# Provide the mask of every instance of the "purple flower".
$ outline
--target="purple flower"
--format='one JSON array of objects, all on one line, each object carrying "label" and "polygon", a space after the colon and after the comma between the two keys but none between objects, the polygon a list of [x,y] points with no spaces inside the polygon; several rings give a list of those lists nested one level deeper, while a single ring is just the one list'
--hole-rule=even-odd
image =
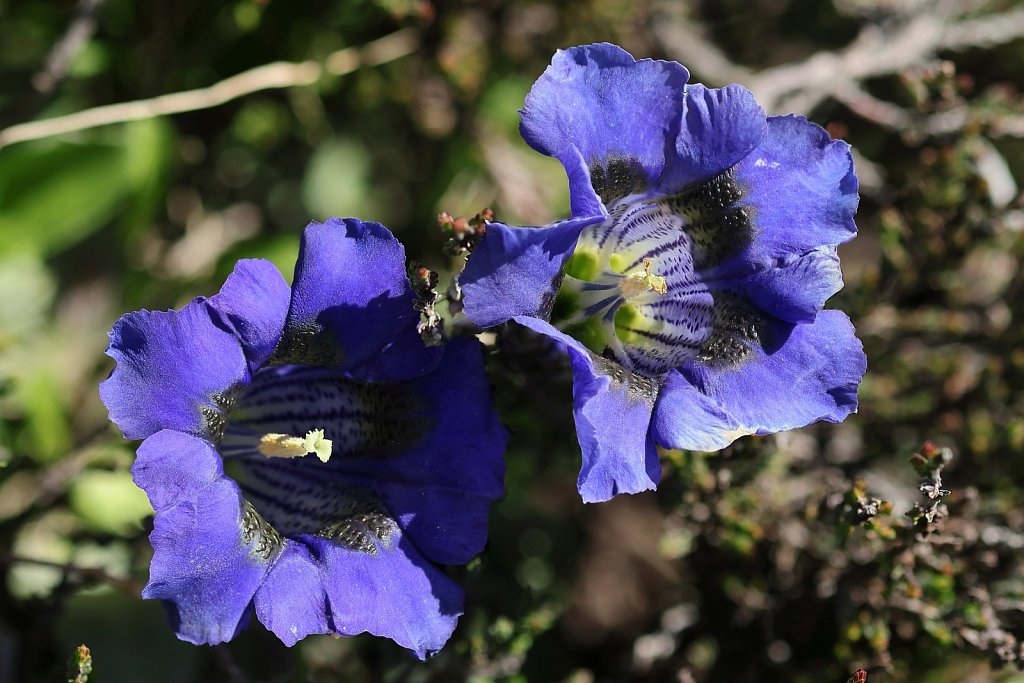
[{"label": "purple flower", "polygon": [[247,622],[253,607],[259,620],[289,646],[312,633],[356,634],[365,631],[390,638],[422,658],[448,641],[462,609],[462,591],[436,564],[463,564],[485,545],[489,504],[503,494],[505,433],[493,411],[478,342],[460,338],[441,348],[426,348],[416,330],[418,319],[406,274],[404,249],[386,228],[376,223],[333,219],[310,225],[304,232],[292,288],[267,260],[241,260],[216,296],[194,300],[179,311],[130,313],[114,324],[107,352],[118,364],[99,390],[113,420],[129,439],[144,439],[131,472],[157,511],[151,539],[155,551],[143,597],[163,600],[179,637],[195,644],[230,640]]},{"label": "purple flower", "polygon": [[[867,363],[848,317],[837,311],[822,311],[823,303],[842,286],[836,247],[854,237],[857,184],[848,144],[831,140],[824,130],[800,117],[767,117],[747,90],[735,84],[718,90],[687,83],[689,72],[678,63],[635,59],[615,45],[597,44],[560,51],[528,95],[522,114],[521,134],[534,149],[560,159],[568,174],[573,218],[544,228],[526,229],[491,223],[461,277],[467,317],[484,328],[512,319],[558,341],[568,352],[573,367],[575,418],[583,459],[578,485],[584,501],[604,501],[617,494],[654,489],[661,475],[656,446],[708,451],[723,448],[741,435],[774,433],[822,420],[838,422],[857,408],[856,392]],[[554,306],[569,313],[557,329],[547,322]]]}]

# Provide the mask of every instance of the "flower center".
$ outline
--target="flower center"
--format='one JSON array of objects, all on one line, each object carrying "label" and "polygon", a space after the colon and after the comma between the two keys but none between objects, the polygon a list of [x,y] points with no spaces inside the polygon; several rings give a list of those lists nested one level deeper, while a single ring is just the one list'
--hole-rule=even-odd
[{"label": "flower center", "polygon": [[325,438],[323,429],[316,429],[308,432],[304,438],[274,433],[265,434],[261,437],[258,447],[259,452],[268,457],[292,458],[301,457],[307,454],[315,454],[324,464],[329,460],[332,450],[332,441]]},{"label": "flower center", "polygon": [[[628,185],[633,193],[622,196],[608,189],[609,218],[583,231],[567,267],[554,311],[562,316],[559,326],[599,354],[613,359],[629,370],[653,377],[693,359],[716,360],[728,350],[730,362],[741,356],[750,338],[736,339],[737,331],[755,327],[754,314],[743,316],[745,298],[730,290],[730,283],[723,279],[718,266],[752,240],[752,228],[746,208],[735,205],[743,194],[728,172],[678,194],[652,198],[639,193],[635,183]],[[591,169],[595,179],[618,176]]]},{"label": "flower center", "polygon": [[694,271],[690,240],[684,229],[685,219],[671,211],[664,202],[642,199],[631,201],[627,198],[614,205],[606,222],[587,229],[580,236],[573,256],[567,266],[559,298],[574,310],[561,326],[599,354],[611,357],[628,369],[650,375],[656,375],[695,356],[700,345],[710,334],[712,300],[708,290]]},{"label": "flower center", "polygon": [[626,275],[617,283],[623,298],[629,299],[650,291],[663,295],[667,293],[667,285],[665,277],[652,274],[652,259],[645,257],[642,264],[642,268]]},{"label": "flower center", "polygon": [[388,476],[385,461],[414,447],[424,437],[429,426],[417,398],[398,383],[356,381],[333,369],[296,365],[261,368],[225,411],[223,433],[218,446],[227,473],[238,483],[247,504],[243,525],[249,538],[265,540],[252,546],[268,553],[280,546],[280,536],[315,535],[372,555],[392,541],[399,526],[380,495],[386,490],[380,478]]}]

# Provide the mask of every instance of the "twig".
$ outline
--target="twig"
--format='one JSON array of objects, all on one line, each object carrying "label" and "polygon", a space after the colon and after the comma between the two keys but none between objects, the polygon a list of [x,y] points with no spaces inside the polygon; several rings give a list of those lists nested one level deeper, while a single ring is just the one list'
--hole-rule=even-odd
[{"label": "twig", "polygon": [[97,12],[104,0],[80,0],[75,16],[63,35],[53,47],[47,56],[42,69],[31,78],[32,86],[40,93],[49,94],[65,76],[72,60],[95,32]]},{"label": "twig", "polygon": [[853,82],[844,82],[836,86],[833,90],[833,94],[836,99],[847,106],[850,110],[864,118],[895,130],[903,130],[911,126],[913,122],[913,117],[909,112],[895,104],[877,98],[866,91]]},{"label": "twig", "polygon": [[29,514],[46,508],[58,497],[66,492],[68,484],[84,470],[100,454],[96,447],[105,441],[109,434],[109,425],[103,425],[90,434],[81,445],[44,470],[33,488],[30,497],[19,506],[18,515]]},{"label": "twig", "polygon": [[652,23],[652,29],[669,56],[698,71],[699,76],[721,84],[736,82],[744,83],[754,76],[752,71],[732,62],[725,53],[713,43],[705,38],[698,28],[686,17],[685,3],[666,2],[659,9],[660,16]]},{"label": "twig", "polygon": [[942,49],[961,50],[973,48],[987,48],[1006,43],[1021,37],[1024,32],[1024,7],[1005,12],[962,21],[949,26],[944,33],[944,38],[941,44]]},{"label": "twig", "polygon": [[911,112],[892,103],[880,100],[851,84],[850,88],[837,88],[835,96],[838,101],[842,102],[858,115],[883,127],[900,133],[913,132],[935,137],[960,133],[971,123],[985,126],[987,138],[994,139],[1009,137],[1024,137],[1024,115],[1001,112],[989,112],[982,110],[973,110],[967,106],[961,106],[923,116],[916,116]]},{"label": "twig", "polygon": [[138,596],[142,589],[133,579],[113,577],[101,568],[89,567],[82,567],[67,563],[63,563],[11,554],[0,555],[0,564],[10,565],[15,564],[30,564],[58,569],[66,574],[76,574],[103,582],[111,585],[133,596]]},{"label": "twig", "polygon": [[894,74],[933,57],[942,50],[962,50],[973,47],[990,46],[1024,37],[1024,9],[1017,9],[976,19],[953,21],[954,17],[939,11],[917,15],[894,30],[867,25],[849,46],[839,52],[815,54],[803,62],[768,69],[754,76],[749,86],[768,111],[788,111],[794,104],[807,111],[826,98],[870,78]]},{"label": "twig", "polygon": [[867,24],[848,46],[837,51],[816,53],[801,61],[777,66],[752,74],[746,68],[732,63],[726,54],[700,36],[670,3],[664,3],[661,12],[678,25],[657,28],[656,32],[665,50],[673,56],[683,60],[697,72],[721,84],[736,81],[745,83],[768,113],[808,112],[829,97],[855,99],[864,111],[882,115],[890,124],[903,117],[890,104],[875,100],[870,102],[861,95],[860,83],[871,78],[895,74],[931,58],[945,50],[958,51],[973,48],[990,47],[1024,37],[1024,7],[970,19],[960,19],[965,6],[958,2],[941,2],[920,9],[919,14],[881,25]]},{"label": "twig", "polygon": [[375,66],[395,60],[412,53],[418,47],[418,37],[413,29],[403,29],[358,48],[346,48],[330,54],[322,63],[310,60],[302,62],[275,62],[250,69],[205,88],[169,94],[147,99],[102,106],[58,117],[14,125],[0,131],[0,148],[18,142],[40,139],[105,125],[211,108],[258,91],[312,85],[325,75],[340,76],[353,72],[361,66]]},{"label": "twig", "polygon": [[222,643],[213,647],[212,651],[220,666],[227,675],[229,680],[233,683],[253,683],[246,674],[235,658],[227,643]]},{"label": "twig", "polygon": [[818,52],[802,62],[771,68],[756,75],[748,86],[768,112],[787,113],[791,111],[808,111],[849,83],[857,83],[869,78],[896,73],[918,63],[935,52],[939,48],[945,25],[945,18],[929,15],[919,15],[894,31],[872,25],[866,26],[849,46],[839,52]]}]

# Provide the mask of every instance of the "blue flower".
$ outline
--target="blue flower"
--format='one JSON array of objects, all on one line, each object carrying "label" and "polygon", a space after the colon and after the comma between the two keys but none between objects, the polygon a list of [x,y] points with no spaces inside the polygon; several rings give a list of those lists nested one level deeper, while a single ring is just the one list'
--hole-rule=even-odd
[{"label": "blue flower", "polygon": [[[584,460],[577,485],[585,502],[655,488],[661,474],[656,446],[708,451],[723,448],[741,435],[773,433],[821,420],[840,421],[857,408],[856,392],[867,363],[848,317],[838,311],[821,311],[825,301],[842,287],[836,246],[856,236],[857,181],[848,144],[831,140],[824,130],[800,117],[767,117],[747,90],[735,84],[718,90],[688,83],[688,70],[674,62],[639,60],[610,43],[560,50],[525,100],[520,131],[532,147],[561,161],[569,178],[572,218],[545,228],[526,229],[491,223],[461,276],[467,317],[485,328],[511,319],[554,339],[568,351],[573,370],[575,421]],[[570,312],[557,329],[548,322],[553,309]]]},{"label": "blue flower", "polygon": [[151,537],[154,553],[144,597],[163,600],[179,637],[196,644],[228,641],[246,624],[253,607],[259,620],[289,646],[311,633],[357,634],[364,631],[390,638],[422,658],[448,641],[462,609],[462,591],[436,564],[463,564],[484,547],[490,503],[503,494],[505,433],[493,411],[478,341],[458,338],[442,348],[428,348],[420,340],[402,246],[383,225],[351,219],[312,223],[303,235],[292,288],[268,261],[241,260],[216,296],[194,300],[179,311],[130,313],[113,325],[107,352],[118,364],[99,390],[112,419],[129,439],[144,439],[131,472],[157,512]]}]

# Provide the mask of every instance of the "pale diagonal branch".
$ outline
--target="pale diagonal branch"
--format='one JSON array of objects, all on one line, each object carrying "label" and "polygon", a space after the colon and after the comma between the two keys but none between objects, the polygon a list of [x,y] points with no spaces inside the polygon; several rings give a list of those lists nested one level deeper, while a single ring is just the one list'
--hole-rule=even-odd
[{"label": "pale diagonal branch", "polygon": [[340,76],[348,74],[363,66],[374,66],[393,61],[414,52],[418,46],[418,37],[413,29],[403,29],[358,48],[346,48],[330,54],[324,61],[276,62],[253,68],[223,80],[208,87],[164,95],[152,98],[102,106],[62,116],[14,125],[0,131],[0,148],[18,142],[40,139],[106,125],[211,108],[259,91],[312,85],[325,76]]}]

